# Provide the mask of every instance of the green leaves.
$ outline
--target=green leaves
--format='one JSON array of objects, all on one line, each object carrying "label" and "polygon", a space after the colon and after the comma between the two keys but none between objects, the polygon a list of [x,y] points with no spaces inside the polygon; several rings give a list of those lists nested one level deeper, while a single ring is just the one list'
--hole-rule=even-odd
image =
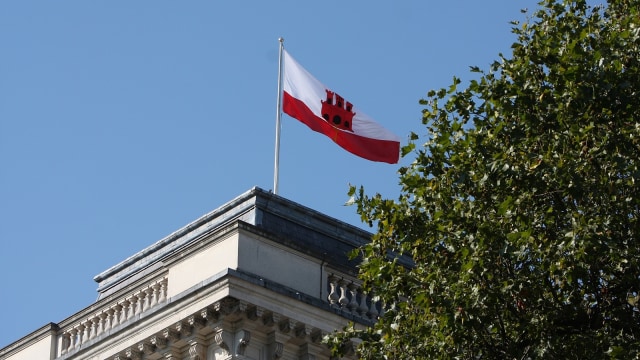
[{"label": "green leaves", "polygon": [[[640,0],[611,1],[607,8],[590,9],[585,1],[544,0],[528,22],[514,25],[515,40],[510,58],[502,55],[485,71],[473,66],[470,71],[478,76],[465,89],[455,76],[450,86],[430,91],[422,101],[423,138],[412,132],[402,154],[416,156],[412,164],[398,170],[402,194],[395,200],[383,199],[380,195],[368,196],[362,187],[348,190],[363,221],[378,229],[371,243],[360,250],[360,277],[390,308],[374,327],[360,331],[352,327],[326,341],[339,353],[340,341],[355,337],[362,340],[358,355],[362,358],[512,359],[531,358],[634,358],[640,356],[640,312],[637,301],[640,290],[640,189],[636,184],[640,176],[640,107]],[[396,260],[402,256],[410,256],[414,263],[406,267]]]}]

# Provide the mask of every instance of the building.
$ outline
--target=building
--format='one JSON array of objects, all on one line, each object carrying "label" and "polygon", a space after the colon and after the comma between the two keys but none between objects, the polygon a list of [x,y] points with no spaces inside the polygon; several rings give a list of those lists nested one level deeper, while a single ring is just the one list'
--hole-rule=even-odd
[{"label": "building", "polygon": [[94,279],[98,284],[98,300],[59,323],[50,323],[0,350],[0,359],[15,360],[76,359],[122,360],[195,359],[203,360],[240,359],[330,359],[330,353],[321,340],[324,335],[342,327],[351,321],[367,326],[379,315],[380,307],[362,292],[357,281],[355,263],[347,258],[347,253],[370,239],[369,233],[261,189],[254,188],[98,275]]}]

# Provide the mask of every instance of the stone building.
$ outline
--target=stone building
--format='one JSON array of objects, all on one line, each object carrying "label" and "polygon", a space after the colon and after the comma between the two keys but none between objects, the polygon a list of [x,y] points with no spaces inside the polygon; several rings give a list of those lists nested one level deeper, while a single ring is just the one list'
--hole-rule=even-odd
[{"label": "stone building", "polygon": [[230,359],[329,359],[330,353],[321,340],[324,335],[342,327],[350,320],[367,326],[379,315],[380,307],[359,289],[354,262],[348,261],[347,252],[370,239],[369,233],[261,189],[254,188],[94,277],[98,285],[98,300],[59,323],[50,323],[0,350],[0,360],[94,359],[98,360],[173,359],[215,360]]}]

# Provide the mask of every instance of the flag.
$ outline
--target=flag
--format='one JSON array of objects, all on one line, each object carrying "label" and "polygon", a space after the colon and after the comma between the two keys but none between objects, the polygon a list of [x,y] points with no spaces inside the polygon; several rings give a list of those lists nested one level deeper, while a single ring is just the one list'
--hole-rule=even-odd
[{"label": "flag", "polygon": [[360,157],[373,161],[384,162],[393,164],[398,162],[400,153],[400,138],[381,126],[346,99],[324,85],[310,74],[284,50],[283,99],[283,112],[303,123],[313,130],[325,135],[346,150]]}]

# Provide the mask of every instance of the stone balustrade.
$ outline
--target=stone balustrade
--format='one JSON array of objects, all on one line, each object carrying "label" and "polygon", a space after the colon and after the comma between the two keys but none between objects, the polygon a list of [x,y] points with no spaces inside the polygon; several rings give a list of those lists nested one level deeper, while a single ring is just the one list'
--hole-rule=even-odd
[{"label": "stone balustrade", "polygon": [[58,338],[58,352],[56,357],[69,353],[80,347],[85,343],[118,326],[133,319],[138,315],[166,301],[168,279],[165,277],[136,290],[116,300],[108,302],[96,312],[85,318],[61,329]]},{"label": "stone balustrade", "polygon": [[327,279],[328,287],[328,293],[327,300],[332,307],[340,309],[341,311],[366,320],[375,321],[384,311],[382,305],[379,301],[375,301],[375,294],[367,293],[362,289],[361,282],[352,277],[330,271]]}]

